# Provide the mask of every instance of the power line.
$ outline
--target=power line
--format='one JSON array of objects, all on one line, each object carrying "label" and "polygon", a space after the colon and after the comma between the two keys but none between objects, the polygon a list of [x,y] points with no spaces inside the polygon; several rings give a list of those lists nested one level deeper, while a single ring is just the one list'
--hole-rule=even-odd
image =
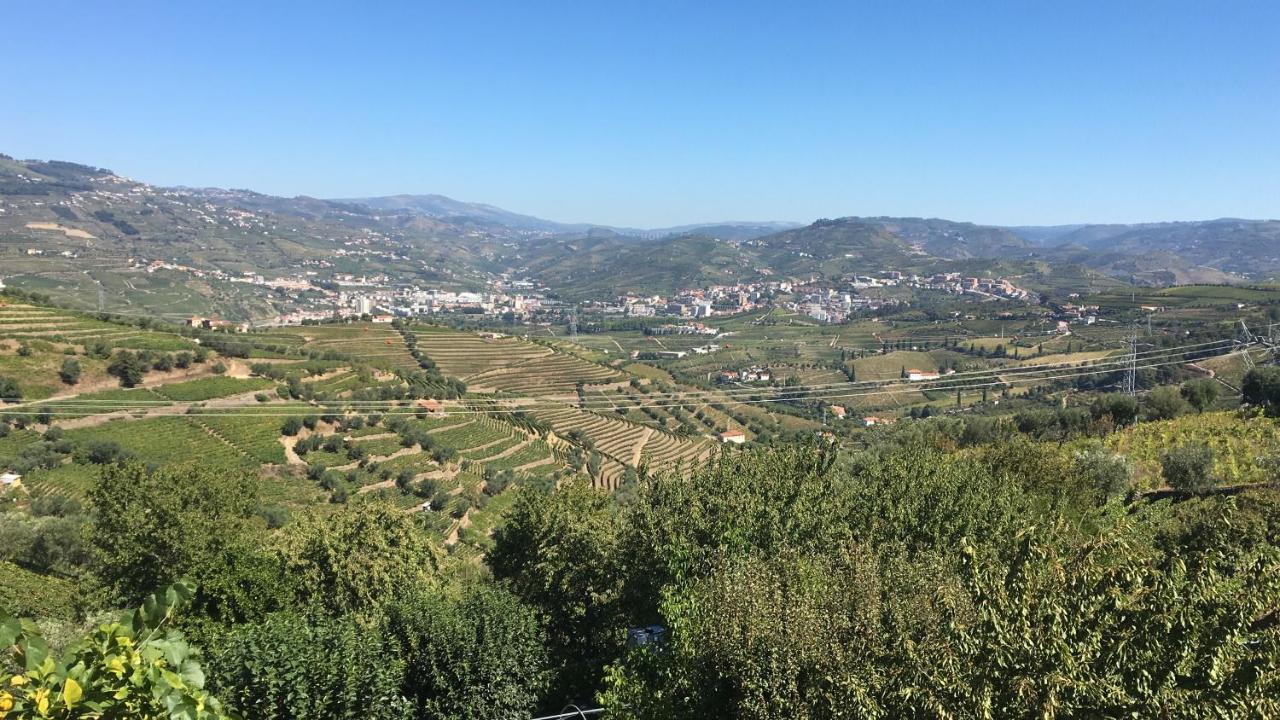
[{"label": "power line", "polygon": [[[740,395],[771,393],[802,397],[806,394],[821,394],[847,389],[883,387],[887,385],[904,384],[903,380],[883,380],[835,383],[805,386],[703,390],[695,389],[644,394],[647,398],[705,399],[709,401]],[[932,381],[905,381],[910,387],[922,390],[933,390],[938,383],[944,383],[952,388],[970,378],[977,380],[995,376],[1019,378],[1071,368],[1095,371],[1086,374],[1097,374],[1116,371],[1131,361],[1127,355],[1088,365],[1045,364],[1034,366],[988,369],[957,373]],[[1145,363],[1152,360],[1182,357],[1207,351],[1206,345],[1221,345],[1230,341],[1220,341],[1138,353]],[[66,398],[48,403],[79,404],[94,406],[117,404],[124,406],[166,406],[175,402],[163,399],[149,400],[119,400]],[[327,402],[355,407],[399,407],[413,404],[416,400],[395,400],[367,401],[339,399]],[[503,400],[553,400],[571,395],[567,392],[559,395],[531,396],[512,396],[508,398],[469,398],[472,402],[499,402]],[[611,407],[617,404],[607,397],[589,396],[590,401]],[[241,407],[260,407],[260,404],[242,404]],[[30,401],[30,405],[45,404],[40,401]],[[218,398],[212,398],[203,402],[217,402]]]},{"label": "power line", "polygon": [[[1114,368],[1096,368],[1054,376],[1040,377],[1017,377],[980,383],[968,382],[946,386],[933,385],[923,388],[919,382],[906,386],[900,382],[863,392],[738,400],[697,399],[693,402],[677,402],[628,406],[628,409],[679,407],[683,408],[695,405],[747,406],[801,400],[842,400],[852,398],[895,395],[928,391],[975,390],[984,388],[1071,379],[1115,372]],[[159,415],[155,417],[288,417],[332,411],[416,415],[415,401],[403,401],[402,405],[352,406],[339,400],[330,404],[286,407],[263,405],[217,406],[189,406],[197,412]],[[541,404],[534,398],[528,398],[534,402],[497,409],[455,409],[447,411],[450,415],[504,415],[519,411],[578,408],[565,402],[550,400]],[[66,405],[52,402],[32,404],[36,413],[47,410],[52,414],[85,416],[84,411],[96,406],[79,404]],[[104,412],[87,415],[140,412],[167,407],[171,405],[147,406],[106,406]],[[1181,358],[1140,365],[1142,369],[1184,364],[1187,360]],[[31,410],[1,409],[0,415],[31,415]],[[239,410],[257,407],[261,412],[219,412],[224,409]],[[1233,351],[1216,357],[1226,357],[1242,351]],[[586,408],[584,412],[598,409]]]},{"label": "power line", "polygon": [[[951,389],[972,379],[977,380],[989,377],[1020,378],[1071,368],[1077,369],[1086,368],[1096,371],[1087,374],[1097,374],[1132,367],[1138,356],[1145,362],[1180,357],[1210,351],[1211,346],[1223,346],[1231,341],[1223,340],[1148,351],[1105,360],[1088,365],[1074,365],[1055,363],[967,371],[946,376],[933,381],[905,381],[911,388],[932,391],[937,383],[944,383]],[[704,400],[708,402],[728,397],[769,393],[787,395],[786,399],[804,398],[849,389],[869,389],[904,383],[902,380],[872,380],[786,387],[739,388],[706,390],[702,389],[678,390],[644,394],[646,399]],[[164,407],[176,402],[163,399],[150,400],[66,399],[46,402],[32,401],[26,404],[41,406],[56,404],[79,405],[86,407],[117,405],[121,407],[140,406]],[[392,400],[368,401],[340,400],[324,401],[334,405],[369,408],[411,406],[417,400]],[[506,398],[468,398],[473,402],[500,402],[504,400],[555,400],[560,397],[569,397],[567,390],[563,395],[513,396]],[[612,408],[619,404],[606,396],[589,395],[588,400],[600,407]],[[223,405],[219,407],[263,407],[259,403],[235,405]],[[217,402],[218,398],[212,398],[202,402]],[[627,405],[634,408],[646,405]]]}]

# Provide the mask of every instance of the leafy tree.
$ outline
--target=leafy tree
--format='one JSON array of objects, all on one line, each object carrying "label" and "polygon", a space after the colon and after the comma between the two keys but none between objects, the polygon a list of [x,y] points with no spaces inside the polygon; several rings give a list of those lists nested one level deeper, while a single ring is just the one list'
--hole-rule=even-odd
[{"label": "leafy tree", "polygon": [[1161,455],[1162,476],[1169,486],[1179,490],[1197,491],[1211,487],[1216,483],[1213,474],[1214,454],[1212,448],[1202,442],[1192,442],[1173,449]]},{"label": "leafy tree", "polygon": [[125,601],[143,597],[148,590],[174,581],[179,575],[192,574],[203,578],[194,608],[211,617],[233,620],[259,616],[283,603],[289,578],[278,573],[274,559],[259,550],[260,542],[250,534],[249,524],[257,509],[256,482],[252,477],[198,466],[149,470],[137,462],[104,466],[99,480],[88,495],[95,513],[89,534],[95,571],[103,585]]},{"label": "leafy tree", "polygon": [[296,417],[290,417],[282,424],[281,433],[286,436],[296,436],[301,430],[303,426],[301,419]]},{"label": "leafy tree", "polygon": [[282,527],[289,522],[291,516],[287,508],[279,505],[270,505],[260,509],[258,513],[263,519],[269,529],[277,529]]},{"label": "leafy tree", "polygon": [[554,694],[560,697],[587,698],[597,687],[602,666],[621,652],[620,631],[626,626],[622,609],[622,573],[619,552],[619,517],[609,497],[579,479],[565,483],[548,496],[530,488],[522,488],[505,524],[494,533],[495,545],[487,560],[495,576],[508,581],[516,595],[545,615],[551,653],[558,663]]},{"label": "leafy tree", "polygon": [[371,502],[342,508],[325,514],[311,513],[300,518],[284,530],[283,543],[279,551],[283,572],[297,581],[299,600],[335,614],[373,611],[395,596],[435,583],[440,559],[439,550],[415,518],[388,502]]},{"label": "leafy tree", "polygon": [[67,649],[60,657],[54,657],[34,623],[0,616],[0,645],[9,656],[8,668],[0,671],[0,716],[19,718],[113,718],[219,720],[228,718],[219,701],[204,690],[204,674],[199,663],[199,651],[189,645],[181,633],[171,628],[176,611],[191,599],[195,589],[187,583],[177,583],[150,597],[139,609],[113,622],[101,625],[91,634]]},{"label": "leafy tree", "polygon": [[412,718],[411,703],[399,693],[404,668],[394,646],[386,642],[377,628],[351,616],[309,617],[293,612],[280,612],[251,623],[231,626],[209,637],[207,659],[210,690],[223,698],[229,708],[247,720],[289,720],[293,718],[314,718],[318,720],[396,720]]},{"label": "leafy tree", "polygon": [[6,547],[2,555],[8,555],[17,563],[27,568],[41,572],[73,575],[82,572],[90,561],[83,540],[83,518],[79,516],[65,517],[47,517],[33,521],[13,520],[7,521],[4,531],[0,531]]},{"label": "leafy tree", "polygon": [[1076,453],[1075,458],[1075,467],[1082,477],[1097,490],[1099,498],[1103,502],[1125,498],[1133,488],[1133,469],[1124,456],[1096,449]]},{"label": "leafy tree", "polygon": [[1131,424],[1137,419],[1139,412],[1138,402],[1131,396],[1120,394],[1108,394],[1098,398],[1093,407],[1093,414],[1095,418],[1108,417],[1118,426],[1125,426]]},{"label": "leafy tree", "polygon": [[73,497],[57,494],[46,494],[34,498],[31,503],[31,513],[37,517],[65,517],[82,514],[83,509],[80,502]]},{"label": "leafy tree", "polygon": [[77,448],[77,458],[92,464],[107,464],[117,462],[127,455],[118,442],[109,440],[94,440],[86,443]]},{"label": "leafy tree", "polygon": [[475,586],[455,598],[440,592],[417,593],[390,608],[387,630],[397,642],[406,664],[403,691],[416,702],[419,715],[444,720],[466,720],[499,717],[533,717],[536,704],[549,679],[549,665],[543,629],[535,611],[502,588]]},{"label": "leafy tree", "polygon": [[0,376],[0,402],[9,403],[21,402],[23,396],[20,388],[14,379],[4,376]]},{"label": "leafy tree", "polygon": [[1263,408],[1266,414],[1271,417],[1280,417],[1280,366],[1254,368],[1246,374],[1242,387],[1242,399],[1248,404]]},{"label": "leafy tree", "polygon": [[1181,394],[1197,412],[1203,412],[1214,404],[1220,393],[1219,385],[1215,380],[1207,379],[1195,379],[1184,382],[1181,387]]},{"label": "leafy tree", "polygon": [[1153,390],[1144,397],[1143,402],[1144,417],[1148,420],[1166,420],[1175,418],[1185,414],[1189,406],[1189,402],[1185,400],[1179,389],[1172,386],[1163,386]]},{"label": "leafy tree", "polygon": [[59,377],[62,382],[68,385],[74,385],[78,383],[81,376],[82,369],[79,361],[73,358],[65,358],[59,371]]},{"label": "leafy tree", "polygon": [[[1134,516],[1108,511],[1092,514],[1088,534],[1065,527],[1062,511],[1075,512],[1075,503],[1053,500],[1055,486],[1075,473],[1070,463],[1052,460],[1045,448],[994,449],[977,461],[907,452],[867,460],[836,498],[863,487],[857,498],[826,507],[799,502],[793,534],[768,531],[790,518],[752,520],[763,511],[758,488],[745,482],[717,492],[716,483],[733,481],[733,475],[705,474],[692,489],[708,494],[687,511],[663,526],[658,550],[688,571],[668,576],[657,590],[660,622],[671,630],[665,642],[634,648],[609,669],[604,704],[613,712],[636,718],[913,717],[1223,717],[1280,712],[1280,673],[1274,669],[1280,640],[1272,599],[1280,589],[1280,566],[1271,548],[1249,553],[1211,542],[1167,556],[1148,543],[1164,518],[1159,510]],[[772,480],[780,497],[806,498],[808,468],[798,465],[787,478],[782,457],[753,457],[763,466],[752,471],[748,454],[734,468]],[[1016,524],[981,530],[992,511]],[[640,506],[663,499],[656,486],[641,493]],[[646,511],[665,518],[676,506],[663,503]],[[1030,503],[1011,514],[1004,508],[1019,496]],[[880,505],[864,510],[862,500],[887,495]],[[820,541],[829,532],[845,535],[839,542]],[[840,472],[826,475],[830,484],[842,483]],[[1092,494],[1083,483],[1072,494]],[[889,462],[887,473],[869,473]],[[839,519],[853,510],[853,523]]]},{"label": "leafy tree", "polygon": [[112,362],[108,365],[107,372],[119,379],[122,386],[127,387],[134,387],[141,383],[148,367],[140,354],[121,349],[114,355]]}]

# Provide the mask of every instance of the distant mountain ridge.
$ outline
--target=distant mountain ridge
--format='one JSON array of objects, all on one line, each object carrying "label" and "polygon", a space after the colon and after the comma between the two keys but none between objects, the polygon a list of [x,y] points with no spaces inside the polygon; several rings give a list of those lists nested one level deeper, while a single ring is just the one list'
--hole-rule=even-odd
[{"label": "distant mountain ridge", "polygon": [[[306,266],[327,273],[385,274],[402,280],[473,288],[486,287],[500,274],[541,279],[563,296],[598,297],[614,292],[663,292],[701,284],[765,278],[841,278],[889,269],[977,274],[1063,271],[1072,278],[1087,273],[1150,284],[1217,283],[1265,280],[1280,276],[1280,221],[1231,219],[1127,225],[1104,224],[1032,227],[1003,227],[935,218],[851,217],[821,219],[804,226],[789,222],[722,222],[649,229],[563,223],[439,195],[406,195],[338,200],[273,196],[249,190],[151,186],[94,166],[62,161],[18,160],[0,154],[0,275],[27,275],[30,286],[70,289],[94,298],[101,283],[110,286],[139,259],[240,274],[289,275]],[[223,303],[226,292],[204,291],[211,303]],[[103,277],[88,280],[82,268]]]},{"label": "distant mountain ridge", "polygon": [[513,212],[490,204],[460,201],[440,194],[399,194],[397,195],[333,200],[339,202],[362,205],[377,211],[416,213],[462,223],[498,224],[519,230],[543,232],[574,232],[588,229],[595,226],[583,223],[562,223]]},{"label": "distant mountain ridge", "polygon": [[1107,274],[1154,284],[1189,282],[1232,282],[1251,277],[1270,277],[1280,273],[1280,221],[1229,219],[1159,223],[1005,227],[931,218],[845,217],[805,225],[789,222],[723,222],[650,229],[558,222],[512,212],[492,205],[458,201],[443,195],[401,195],[343,201],[381,210],[424,214],[457,224],[487,226],[499,225],[525,232],[558,235],[605,233],[632,238],[654,239],[678,236],[705,236],[733,242],[763,241],[766,247],[790,249],[793,258],[779,258],[784,269],[800,271],[806,265],[819,266],[795,258],[830,259],[840,256],[858,262],[899,262],[924,256],[950,260],[1035,257],[1090,266]]},{"label": "distant mountain ridge", "polygon": [[362,205],[376,211],[421,214],[464,225],[500,225],[521,231],[554,234],[577,233],[595,230],[607,230],[620,235],[640,237],[655,237],[699,233],[714,235],[723,239],[748,239],[798,226],[799,223],[775,221],[728,221],[649,229],[588,223],[559,222],[507,210],[490,204],[462,201],[440,194],[399,194],[389,196],[337,199],[332,202]]},{"label": "distant mountain ridge", "polygon": [[1280,273],[1280,221],[1223,218],[1214,220],[1129,224],[1091,224],[1010,229],[1053,255],[1091,257],[1095,267],[1111,267],[1115,274],[1130,273],[1157,282],[1224,282],[1249,277],[1272,277]]}]

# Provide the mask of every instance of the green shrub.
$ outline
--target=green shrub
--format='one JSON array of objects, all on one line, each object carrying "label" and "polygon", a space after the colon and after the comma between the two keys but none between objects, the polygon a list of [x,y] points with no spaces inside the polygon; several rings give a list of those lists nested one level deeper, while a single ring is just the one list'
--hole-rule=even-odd
[{"label": "green shrub", "polygon": [[1161,456],[1162,475],[1165,481],[1170,487],[1180,490],[1196,491],[1210,488],[1216,483],[1213,474],[1214,454],[1212,448],[1202,442],[1194,442],[1172,449]]},{"label": "green shrub", "polygon": [[395,720],[411,718],[411,703],[399,694],[404,666],[394,647],[385,642],[376,628],[349,616],[331,617],[308,617],[292,612],[281,612],[254,623],[236,625],[207,639],[209,689],[221,697],[229,708],[247,720],[290,720],[297,717],[321,720]]},{"label": "green shrub", "polygon": [[544,645],[543,630],[535,612],[510,593],[499,588],[473,587],[457,600],[442,593],[416,593],[389,610],[388,633],[397,642],[405,664],[404,693],[415,701],[419,716],[449,720],[534,717],[535,705],[547,685],[549,661]]}]

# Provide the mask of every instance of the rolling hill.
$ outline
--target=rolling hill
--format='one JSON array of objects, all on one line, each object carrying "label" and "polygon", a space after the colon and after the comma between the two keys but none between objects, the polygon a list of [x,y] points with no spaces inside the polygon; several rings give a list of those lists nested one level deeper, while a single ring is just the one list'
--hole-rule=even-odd
[{"label": "rolling hill", "polygon": [[1093,254],[1092,266],[1119,275],[1130,274],[1157,284],[1189,282],[1228,282],[1242,278],[1267,278],[1280,273],[1280,221],[1225,218],[1205,221],[1134,224],[1102,224],[1010,229],[1016,234],[1048,250],[1052,256],[1071,256],[1084,259]]}]

